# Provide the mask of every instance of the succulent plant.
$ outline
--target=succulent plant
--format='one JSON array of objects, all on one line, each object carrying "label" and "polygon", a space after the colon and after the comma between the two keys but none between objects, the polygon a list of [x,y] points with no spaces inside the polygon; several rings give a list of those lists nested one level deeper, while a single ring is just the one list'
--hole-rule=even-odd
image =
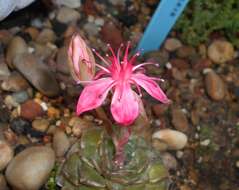
[{"label": "succulent plant", "polygon": [[111,138],[101,127],[93,127],[84,131],[81,138],[73,147],[69,152],[66,160],[61,167],[58,177],[58,183],[62,185],[62,190],[163,190],[167,189],[167,184],[168,180],[167,177],[168,173],[161,161],[159,153],[150,147],[142,137],[131,135],[131,136],[128,142],[124,147],[125,159],[123,165],[119,167],[114,162],[115,149]]}]

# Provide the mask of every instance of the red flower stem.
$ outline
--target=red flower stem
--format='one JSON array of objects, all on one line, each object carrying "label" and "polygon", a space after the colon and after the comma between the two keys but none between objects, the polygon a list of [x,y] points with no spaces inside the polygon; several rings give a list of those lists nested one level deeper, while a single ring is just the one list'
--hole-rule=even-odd
[{"label": "red flower stem", "polygon": [[116,165],[120,167],[123,165],[125,160],[124,147],[128,142],[131,134],[131,128],[129,127],[122,127],[121,130],[122,128],[123,136],[119,139],[116,140],[118,141],[113,143],[115,143],[116,152],[115,154],[115,158],[114,160]]}]

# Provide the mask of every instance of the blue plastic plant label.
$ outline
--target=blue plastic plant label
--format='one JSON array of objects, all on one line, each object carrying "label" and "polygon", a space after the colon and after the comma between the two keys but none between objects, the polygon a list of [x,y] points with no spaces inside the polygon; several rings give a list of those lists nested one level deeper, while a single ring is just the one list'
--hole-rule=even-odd
[{"label": "blue plastic plant label", "polygon": [[150,51],[159,49],[161,45],[174,25],[180,15],[189,1],[190,0],[161,0],[161,1],[156,10],[149,24],[146,29],[142,38],[137,48],[137,50],[139,50],[143,53]]}]

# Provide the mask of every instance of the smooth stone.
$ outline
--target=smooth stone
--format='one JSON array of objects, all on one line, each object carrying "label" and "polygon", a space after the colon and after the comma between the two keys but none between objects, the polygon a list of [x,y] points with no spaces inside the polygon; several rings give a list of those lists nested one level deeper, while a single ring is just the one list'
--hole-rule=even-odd
[{"label": "smooth stone", "polygon": [[46,28],[42,30],[39,34],[36,40],[36,42],[40,43],[41,44],[53,43],[56,39],[56,36],[53,30]]},{"label": "smooth stone", "polygon": [[216,41],[212,42],[208,48],[208,57],[215,63],[224,63],[233,59],[235,55],[234,47],[233,46],[230,42],[219,40],[214,40]]},{"label": "smooth stone", "polygon": [[174,150],[179,150],[183,148],[184,148],[187,143],[188,138],[187,137],[184,133],[174,130],[170,129],[161,129],[163,130],[159,130],[153,133],[152,138],[154,140],[159,140],[161,142],[165,143],[167,145],[167,149]]},{"label": "smooth stone", "polygon": [[47,65],[46,65],[39,59],[33,55],[29,54],[21,54],[23,55],[17,57],[14,61],[14,66],[27,78],[29,82],[43,94],[50,97],[58,95],[60,91],[59,83],[56,80],[54,75],[49,69]]},{"label": "smooth stone", "polygon": [[36,147],[31,147],[26,149],[21,152],[15,157],[12,160],[8,166],[6,170],[6,178],[8,182],[11,186],[12,187],[19,190],[39,190],[41,186],[45,183],[49,176],[52,169],[53,169],[55,161],[55,156],[54,152],[51,148],[43,146],[40,146]]},{"label": "smooth stone", "polygon": [[226,88],[224,83],[220,76],[217,74],[212,70],[210,70],[206,75],[205,80],[205,84],[208,95],[214,100],[218,101],[223,99],[226,93]]},{"label": "smooth stone", "polygon": [[68,24],[74,22],[75,22],[80,18],[80,14],[75,10],[67,7],[62,7],[58,10],[56,18],[58,22],[59,21],[61,23]]},{"label": "smooth stone", "polygon": [[9,189],[7,185],[7,183],[5,178],[1,173],[0,175],[0,190],[9,190]]},{"label": "smooth stone", "polygon": [[32,122],[32,126],[35,130],[43,132],[47,131],[48,128],[50,124],[49,120],[45,119],[36,119]]},{"label": "smooth stone", "polygon": [[98,34],[99,30],[98,31],[98,26],[94,23],[89,22],[87,23],[83,26],[84,30],[84,32],[85,30],[87,34],[94,36]]},{"label": "smooth stone", "polygon": [[177,167],[177,161],[175,157],[169,153],[167,152],[165,152],[161,154],[162,161],[164,165],[167,169],[174,169],[174,171]]},{"label": "smooth stone", "polygon": [[55,153],[57,157],[62,157],[66,153],[70,146],[70,143],[68,138],[64,131],[60,130],[56,130],[53,136],[53,146]]},{"label": "smooth stone", "polygon": [[70,8],[79,8],[81,5],[81,0],[53,0],[54,3],[58,5],[62,5],[66,6]]},{"label": "smooth stone", "polygon": [[162,65],[166,64],[169,60],[169,52],[163,49],[161,50],[153,51],[145,53],[143,56],[146,60],[150,60],[151,62],[151,60],[158,63],[160,65]]},{"label": "smooth stone", "polygon": [[41,60],[45,60],[50,57],[55,49],[55,47],[48,46],[50,45],[48,44],[49,45],[37,43],[32,43],[32,45],[34,49],[34,55],[41,59]]},{"label": "smooth stone", "polygon": [[6,79],[6,78],[10,76],[11,73],[10,72],[7,66],[7,63],[6,65],[4,61],[1,61],[1,57],[0,59],[0,80]]},{"label": "smooth stone", "polygon": [[43,115],[44,113],[43,109],[42,109],[41,105],[36,102],[32,100],[29,100],[25,102],[21,105],[20,110],[20,116],[26,119],[31,121],[35,119],[37,117],[39,117]]},{"label": "smooth stone", "polygon": [[13,151],[11,147],[5,142],[1,140],[0,141],[0,171],[2,171],[6,167],[13,157]]},{"label": "smooth stone", "polygon": [[4,99],[4,104],[6,105],[8,109],[12,109],[12,108],[20,106],[19,105],[19,103],[15,101],[15,100],[11,95],[7,95]]},{"label": "smooth stone", "polygon": [[3,81],[1,85],[1,89],[5,91],[17,92],[20,91],[25,90],[30,87],[29,83],[27,81],[22,75],[17,72],[13,72],[8,78]]},{"label": "smooth stone", "polygon": [[28,132],[31,127],[31,123],[28,121],[22,118],[18,117],[19,118],[13,118],[15,119],[11,120],[10,125],[10,129],[19,136],[22,135],[27,135]]},{"label": "smooth stone", "polygon": [[176,50],[182,46],[182,45],[181,41],[175,38],[169,38],[167,39],[166,40],[164,46],[164,48],[170,52],[176,51]]},{"label": "smooth stone", "polygon": [[28,95],[27,91],[18,91],[20,92],[16,92],[11,95],[14,100],[18,103],[22,103],[29,99],[29,95]]},{"label": "smooth stone", "polygon": [[68,75],[70,74],[69,65],[70,64],[69,61],[70,61],[67,53],[67,48],[65,47],[61,47],[63,48],[60,48],[57,54],[56,63],[56,70],[64,74]]},{"label": "smooth stone", "polygon": [[12,39],[7,48],[6,56],[6,60],[9,66],[12,67],[12,62],[16,56],[23,53],[27,53],[28,51],[28,47],[26,43],[23,38],[22,38],[18,36],[17,36],[13,38]]},{"label": "smooth stone", "polygon": [[188,131],[189,127],[187,118],[185,114],[181,109],[173,108],[172,111],[172,123],[177,130],[184,132]]}]

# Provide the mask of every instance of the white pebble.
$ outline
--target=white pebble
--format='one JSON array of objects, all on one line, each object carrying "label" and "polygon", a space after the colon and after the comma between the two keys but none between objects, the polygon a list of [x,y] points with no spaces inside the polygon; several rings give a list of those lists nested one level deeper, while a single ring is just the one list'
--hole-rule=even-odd
[{"label": "white pebble", "polygon": [[45,102],[41,102],[40,105],[44,111],[47,111],[48,109],[48,107],[46,103]]},{"label": "white pebble", "polygon": [[210,143],[210,139],[206,139],[206,140],[200,142],[200,145],[204,146],[208,146]]},{"label": "white pebble", "polygon": [[172,69],[172,64],[169,62],[166,63],[166,68],[168,69]]}]

